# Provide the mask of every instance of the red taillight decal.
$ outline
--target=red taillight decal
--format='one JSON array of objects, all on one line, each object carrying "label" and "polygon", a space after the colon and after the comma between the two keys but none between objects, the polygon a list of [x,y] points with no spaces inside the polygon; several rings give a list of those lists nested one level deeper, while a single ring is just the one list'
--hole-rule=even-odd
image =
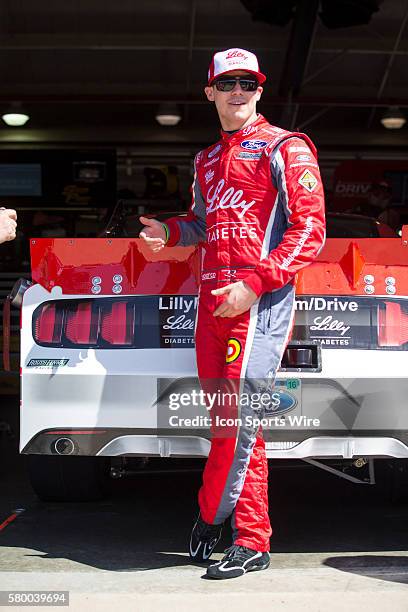
[{"label": "red taillight decal", "polygon": [[38,316],[35,322],[35,339],[42,343],[57,344],[61,342],[62,320],[62,311],[58,309],[56,303],[47,303],[42,307]]},{"label": "red taillight decal", "polygon": [[82,344],[93,345],[97,343],[98,327],[98,310],[92,308],[92,302],[80,302],[73,307],[67,310],[66,318],[65,333],[68,340],[75,344]]},{"label": "red taillight decal", "polygon": [[395,302],[385,302],[385,308],[380,308],[378,315],[378,340],[379,346],[399,347],[408,342],[408,314],[402,310],[401,305]]},{"label": "red taillight decal", "polygon": [[66,435],[70,434],[75,435],[97,435],[107,433],[107,430],[59,430],[55,431],[48,431],[44,433],[47,435]]},{"label": "red taillight decal", "polygon": [[103,340],[113,345],[130,345],[133,340],[134,318],[134,312],[132,304],[123,301],[121,302],[112,302],[102,311],[100,333]]}]

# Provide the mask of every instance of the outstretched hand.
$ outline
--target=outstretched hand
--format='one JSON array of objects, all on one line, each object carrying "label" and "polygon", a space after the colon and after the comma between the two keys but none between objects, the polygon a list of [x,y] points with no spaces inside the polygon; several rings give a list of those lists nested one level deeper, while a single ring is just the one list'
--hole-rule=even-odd
[{"label": "outstretched hand", "polygon": [[249,310],[258,298],[255,292],[243,281],[239,281],[211,291],[212,295],[218,296],[225,295],[226,299],[217,307],[212,316],[229,317],[235,317]]},{"label": "outstretched hand", "polygon": [[145,242],[153,252],[157,252],[164,248],[166,241],[166,235],[163,224],[155,219],[145,217],[141,216],[140,220],[145,226],[142,230],[139,235]]},{"label": "outstretched hand", "polygon": [[10,209],[0,208],[0,243],[1,243],[15,239],[16,235],[17,219],[17,214],[14,209]]}]

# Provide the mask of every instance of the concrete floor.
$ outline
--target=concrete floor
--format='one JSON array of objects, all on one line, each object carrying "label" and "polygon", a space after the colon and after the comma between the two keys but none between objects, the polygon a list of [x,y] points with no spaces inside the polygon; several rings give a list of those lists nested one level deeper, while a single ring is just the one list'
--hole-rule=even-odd
[{"label": "concrete floor", "polygon": [[[191,523],[197,512],[196,493],[201,480],[198,473],[141,475],[117,484],[113,497],[101,503],[75,504],[40,503],[32,492],[25,473],[24,458],[16,453],[16,440],[4,434],[0,436],[0,524],[17,508],[25,508],[23,512],[0,533],[0,590],[69,590],[71,610],[137,610],[196,611],[258,609],[324,611],[351,610],[408,611],[408,505],[393,505],[372,487],[355,485],[315,469],[277,470],[271,465],[270,492],[271,519],[274,528],[271,569],[234,580],[214,583],[203,578],[205,568],[190,563],[186,550]],[[14,399],[2,406],[3,415],[15,425],[17,405]],[[226,529],[215,559],[229,543],[229,529]]]}]

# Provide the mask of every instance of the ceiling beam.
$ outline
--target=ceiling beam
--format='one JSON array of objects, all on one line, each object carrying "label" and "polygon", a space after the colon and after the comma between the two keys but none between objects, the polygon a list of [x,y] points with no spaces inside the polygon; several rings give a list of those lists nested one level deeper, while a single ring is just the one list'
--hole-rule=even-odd
[{"label": "ceiling beam", "polygon": [[[12,129],[0,129],[0,148],[27,148],[31,143],[35,148],[49,144],[64,147],[70,146],[77,147],[82,145],[88,149],[94,145],[100,147],[119,147],[131,145],[138,147],[145,152],[155,147],[161,154],[167,145],[182,147],[193,153],[217,139],[218,132],[217,128],[211,129],[206,126],[189,126],[187,130],[177,126],[176,130],[161,128],[152,124],[148,126],[106,126],[102,130],[100,126],[82,127],[72,126],[64,128],[59,127],[46,129],[22,128],[17,131]],[[318,125],[313,131],[313,139],[319,143],[319,151],[323,145],[344,145],[348,156],[356,145],[360,145],[367,149],[374,146],[379,147],[398,147],[405,152],[408,142],[408,137],[402,129],[398,134],[392,133],[388,130],[373,130],[368,138],[365,130],[331,130],[324,129],[320,131]]]},{"label": "ceiling beam", "polygon": [[[168,34],[164,37],[158,37],[156,32],[142,34],[136,33],[132,35],[112,35],[94,36],[79,34],[74,36],[61,34],[56,35],[36,34],[28,34],[0,35],[0,51],[124,51],[175,51],[186,52],[189,48],[189,41],[183,42],[179,34]],[[313,53],[326,54],[335,54],[342,53],[347,47],[347,53],[352,54],[375,55],[388,55],[403,56],[408,55],[408,47],[396,50],[391,47],[392,41],[380,44],[375,48],[369,48],[369,41],[359,41],[355,39],[331,38],[326,41],[319,39],[319,46],[313,48]],[[282,53],[282,45],[286,40],[286,32],[274,32],[273,37],[274,44],[271,44],[271,36],[245,37],[240,36],[241,46],[250,48],[258,52]],[[194,52],[213,52],[215,48],[236,44],[236,35],[227,38],[216,35],[206,36],[195,34]]]},{"label": "ceiling beam", "polygon": [[[137,95],[72,95],[68,94],[48,95],[22,94],[0,93],[0,104],[13,102],[17,100],[23,103],[36,104],[55,104],[80,105],[84,104],[133,105],[149,105],[167,102],[179,104],[200,105],[208,105],[208,101],[204,97],[196,98],[188,98],[184,96],[159,96],[147,98],[143,98]],[[365,108],[373,106],[381,108],[397,105],[402,108],[408,108],[408,98],[383,98],[379,99],[373,98],[347,98],[343,99],[320,97],[305,97],[301,96],[296,98],[296,104],[303,106],[326,106],[342,108]],[[282,106],[288,103],[286,98],[265,95],[262,99],[262,105]]]},{"label": "ceiling beam", "polygon": [[[192,75],[193,65],[193,59],[194,41],[195,29],[197,6],[197,0],[191,0],[190,21],[189,40],[187,52],[187,60],[186,83],[186,95],[188,99],[191,94]],[[189,120],[189,105],[185,103],[184,110],[184,120],[187,124]]]},{"label": "ceiling beam", "polygon": [[340,52],[333,58],[322,66],[320,67],[303,79],[302,86],[303,86],[315,79],[319,75],[326,70],[331,67],[346,55],[349,53],[348,49],[344,49],[344,50]]},{"label": "ceiling beam", "polygon": [[299,94],[311,55],[316,29],[319,0],[298,0],[296,6],[294,17],[284,63],[282,68],[278,91],[279,95],[287,98],[287,104],[283,107],[280,122],[283,127],[293,130],[296,123],[300,106],[298,101],[293,102],[294,98]]},{"label": "ceiling beam", "polygon": [[301,123],[296,126],[296,131],[300,131],[304,129],[304,128],[312,123],[319,118],[327,113],[331,108],[332,107],[324,107],[314,113],[306,119]]},{"label": "ceiling beam", "polygon": [[279,85],[279,96],[295,96],[299,93],[310,56],[316,27],[317,13],[319,4],[319,0],[298,0],[284,62]]}]

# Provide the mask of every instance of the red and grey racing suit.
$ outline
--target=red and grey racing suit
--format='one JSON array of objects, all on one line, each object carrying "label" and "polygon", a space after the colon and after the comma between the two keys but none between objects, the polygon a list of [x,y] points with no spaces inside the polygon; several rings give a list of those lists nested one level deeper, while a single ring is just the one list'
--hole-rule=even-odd
[{"label": "red and grey racing suit", "polygon": [[[314,146],[306,135],[291,133],[271,125],[259,114],[255,122],[232,134],[223,132],[219,142],[196,155],[192,204],[187,219],[168,219],[169,245],[188,245],[206,241],[202,273],[196,331],[196,344],[198,373],[203,387],[208,387],[208,381],[215,380],[237,381],[240,393],[248,396],[272,385],[288,339],[294,312],[294,282],[296,273],[314,260],[324,243],[325,231],[323,190]],[[235,543],[260,551],[268,551],[271,531],[268,513],[267,463],[262,433],[245,418],[255,413],[249,402],[243,407],[239,402],[237,425],[232,435],[214,435],[199,494],[200,511],[204,522],[218,525],[231,515]],[[226,296],[211,296],[211,290],[242,279],[257,294],[258,299],[249,311],[232,318],[213,317],[213,312]]]}]

